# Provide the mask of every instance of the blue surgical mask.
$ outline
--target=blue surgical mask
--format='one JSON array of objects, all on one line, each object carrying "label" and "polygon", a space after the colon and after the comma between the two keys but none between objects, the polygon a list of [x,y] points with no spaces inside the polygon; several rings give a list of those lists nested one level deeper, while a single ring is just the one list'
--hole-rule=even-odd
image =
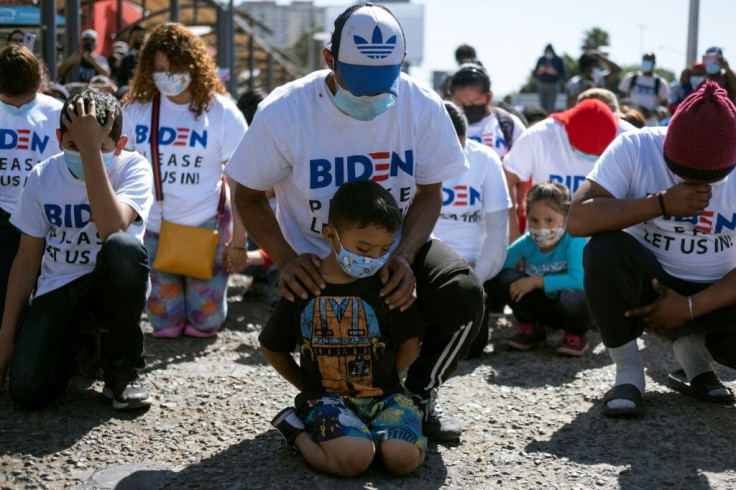
[{"label": "blue surgical mask", "polygon": [[[82,160],[79,152],[67,149],[63,149],[63,157],[66,164],[73,176],[79,180],[84,181],[84,173]],[[114,163],[114,155],[115,151],[114,150],[110,152],[103,152],[102,155],[103,161],[106,171],[110,170]]]},{"label": "blue surgical mask", "polygon": [[712,75],[719,74],[721,70],[721,67],[719,63],[709,61],[705,63],[705,69],[707,73]]},{"label": "blue surgical mask", "polygon": [[336,82],[336,93],[332,100],[336,107],[342,112],[360,121],[369,121],[374,119],[394,106],[395,102],[391,94],[387,93],[371,96],[366,96],[358,97],[341,87]]},{"label": "blue surgical mask", "polygon": [[599,156],[585,153],[573,147],[572,149],[575,154],[581,158],[582,158],[590,162],[594,163],[598,160]]},{"label": "blue surgical mask", "polygon": [[698,86],[699,83],[706,77],[702,76],[690,76],[690,83],[693,88],[693,89]]},{"label": "blue surgical mask", "polygon": [[14,116],[25,116],[36,104],[38,99],[34,97],[34,99],[25,104],[20,107],[5,103],[0,100],[0,105],[5,111]]},{"label": "blue surgical mask", "polygon": [[340,245],[340,251],[336,253],[336,257],[339,264],[345,273],[354,278],[365,278],[374,275],[387,261],[389,256],[389,252],[379,257],[374,258],[362,256],[348,251],[341,243],[336,231],[334,231]]},{"label": "blue surgical mask", "polygon": [[642,60],[640,67],[642,72],[645,73],[651,73],[654,67],[654,63],[650,60],[644,60],[643,62]]}]

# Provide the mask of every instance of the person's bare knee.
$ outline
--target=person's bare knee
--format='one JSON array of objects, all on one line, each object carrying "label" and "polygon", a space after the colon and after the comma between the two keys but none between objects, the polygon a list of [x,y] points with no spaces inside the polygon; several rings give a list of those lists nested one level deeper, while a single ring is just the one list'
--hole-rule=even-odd
[{"label": "person's bare knee", "polygon": [[399,476],[403,476],[411,474],[423,463],[424,459],[425,453],[415,445],[409,442],[401,440],[389,440],[382,442],[380,447],[380,451],[386,468],[392,473]]},{"label": "person's bare knee", "polygon": [[375,455],[375,448],[373,442],[366,438],[350,436],[345,436],[333,440],[324,442],[319,444],[326,454],[326,468],[322,470],[343,477],[353,477],[362,473],[369,467],[373,460]]}]

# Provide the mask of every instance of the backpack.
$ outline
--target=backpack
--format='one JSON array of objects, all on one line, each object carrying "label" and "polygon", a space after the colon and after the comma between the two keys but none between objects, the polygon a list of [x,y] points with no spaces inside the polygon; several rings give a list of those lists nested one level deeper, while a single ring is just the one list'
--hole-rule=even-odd
[{"label": "backpack", "polygon": [[[655,96],[659,101],[659,90],[661,82],[661,78],[659,76],[655,75],[654,76],[655,80],[654,89]],[[636,72],[631,78],[631,82],[629,88],[629,96],[630,96],[634,86],[636,85],[636,82],[638,75]]]},{"label": "backpack", "polygon": [[496,117],[507,144],[507,150],[510,151],[513,145],[513,136],[515,124],[509,112],[495,105],[492,110]]}]

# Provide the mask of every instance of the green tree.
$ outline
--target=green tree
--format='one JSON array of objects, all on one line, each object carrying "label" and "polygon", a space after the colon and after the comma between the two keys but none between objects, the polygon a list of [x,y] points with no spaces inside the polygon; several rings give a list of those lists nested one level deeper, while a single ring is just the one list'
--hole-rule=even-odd
[{"label": "green tree", "polygon": [[594,27],[589,30],[584,32],[584,38],[581,47],[582,51],[595,50],[602,46],[610,46],[610,37],[608,32],[598,27]]}]

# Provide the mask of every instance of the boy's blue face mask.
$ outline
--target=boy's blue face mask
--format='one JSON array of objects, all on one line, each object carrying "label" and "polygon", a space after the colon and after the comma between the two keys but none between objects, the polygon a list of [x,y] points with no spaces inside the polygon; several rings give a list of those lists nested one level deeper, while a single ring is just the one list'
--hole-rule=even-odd
[{"label": "boy's blue face mask", "polygon": [[[84,170],[80,152],[67,149],[63,149],[63,157],[66,164],[73,176],[79,180],[84,181]],[[106,171],[110,170],[114,163],[114,156],[115,150],[108,152],[103,152],[102,155],[103,161]]]},{"label": "boy's blue face mask", "polygon": [[362,256],[348,251],[342,244],[336,230],[335,234],[340,245],[340,252],[336,251],[336,257],[339,264],[345,273],[354,278],[363,278],[372,276],[386,263],[389,257],[389,252],[379,257],[374,258]]}]

